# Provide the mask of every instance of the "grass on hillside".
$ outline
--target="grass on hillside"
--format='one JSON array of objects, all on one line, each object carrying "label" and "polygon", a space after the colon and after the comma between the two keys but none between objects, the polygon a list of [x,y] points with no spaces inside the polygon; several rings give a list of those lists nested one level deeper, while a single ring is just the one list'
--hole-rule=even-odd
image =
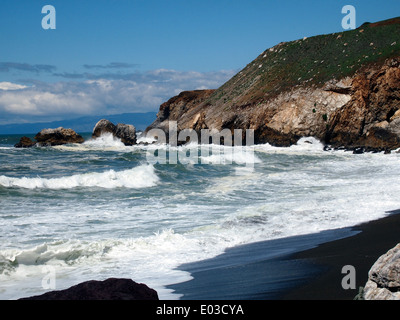
[{"label": "grass on hillside", "polygon": [[354,30],[331,34],[316,36],[279,44],[265,51],[258,57],[219,89],[210,97],[209,105],[223,104],[228,107],[234,105],[243,105],[263,102],[280,93],[300,85],[312,85],[321,86],[328,81],[334,79],[340,79],[351,75],[364,66],[374,63],[380,63],[391,57],[400,56],[400,17],[376,23],[366,23]]}]

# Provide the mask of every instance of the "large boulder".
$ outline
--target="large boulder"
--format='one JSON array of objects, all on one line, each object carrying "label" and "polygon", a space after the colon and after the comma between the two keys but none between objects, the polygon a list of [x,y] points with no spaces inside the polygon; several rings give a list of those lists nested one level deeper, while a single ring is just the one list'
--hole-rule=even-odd
[{"label": "large boulder", "polygon": [[132,145],[136,144],[136,130],[134,126],[132,125],[122,124],[118,123],[116,127],[115,135],[119,138],[120,138],[122,142],[126,145]]},{"label": "large boulder", "polygon": [[135,145],[137,140],[135,127],[132,125],[119,123],[115,125],[108,120],[103,119],[96,123],[92,133],[92,137],[95,138],[99,137],[105,133],[111,133],[115,137],[120,139],[125,145],[130,146]]},{"label": "large boulder", "polygon": [[44,129],[39,132],[35,137],[36,141],[39,146],[53,146],[66,144],[73,143],[83,143],[84,141],[83,137],[75,132],[74,130],[70,129],[66,129],[61,127],[54,129]]},{"label": "large boulder", "polygon": [[41,295],[24,298],[19,300],[159,300],[157,292],[146,285],[145,284],[137,283],[130,279],[110,278],[103,281],[92,280],[81,283],[64,290],[53,291],[47,292]]},{"label": "large boulder", "polygon": [[397,245],[379,258],[371,268],[368,274],[368,280],[365,286],[363,295],[365,300],[400,300],[400,244]]},{"label": "large boulder", "polygon": [[99,121],[98,121],[95,126],[92,133],[92,137],[95,138],[99,137],[103,134],[105,133],[109,133],[114,134],[116,127],[113,123],[108,120],[104,119],[103,119]]}]

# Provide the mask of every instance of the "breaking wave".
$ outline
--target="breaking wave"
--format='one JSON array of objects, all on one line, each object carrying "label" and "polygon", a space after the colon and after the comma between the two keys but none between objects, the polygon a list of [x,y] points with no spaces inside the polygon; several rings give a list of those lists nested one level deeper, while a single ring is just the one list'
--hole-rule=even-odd
[{"label": "breaking wave", "polygon": [[43,189],[70,189],[80,187],[95,187],[111,189],[114,188],[132,188],[134,189],[152,187],[158,183],[159,179],[152,165],[142,165],[131,169],[120,171],[109,170],[104,172],[79,174],[57,178],[53,178],[29,177],[17,178],[5,176],[4,175],[0,176],[0,185],[4,187],[16,187],[30,189],[42,188]]}]

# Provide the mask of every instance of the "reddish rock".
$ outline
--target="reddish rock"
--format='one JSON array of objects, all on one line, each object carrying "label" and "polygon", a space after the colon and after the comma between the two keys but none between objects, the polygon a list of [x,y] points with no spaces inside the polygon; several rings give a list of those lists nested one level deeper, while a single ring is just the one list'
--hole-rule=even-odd
[{"label": "reddish rock", "polygon": [[358,74],[353,81],[353,93],[350,101],[340,109],[333,113],[326,139],[328,143],[336,147],[344,146],[351,149],[362,148],[366,150],[387,151],[400,148],[400,60],[392,59],[382,66],[378,68],[372,67]]}]

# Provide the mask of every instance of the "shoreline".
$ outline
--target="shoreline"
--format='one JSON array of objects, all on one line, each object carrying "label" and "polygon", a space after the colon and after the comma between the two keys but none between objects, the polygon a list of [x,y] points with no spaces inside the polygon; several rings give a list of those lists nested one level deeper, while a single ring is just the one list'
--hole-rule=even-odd
[{"label": "shoreline", "polygon": [[[395,246],[400,242],[400,210],[390,211],[386,217],[361,224],[352,228],[360,232],[354,236],[325,243],[313,249],[300,252],[296,254],[294,258],[299,259],[305,259],[311,262],[315,265],[324,266],[327,271],[304,285],[287,292],[283,298],[287,300],[352,300],[359,292],[359,287],[364,287],[368,279],[368,272],[377,259]],[[344,290],[341,285],[341,281],[345,275],[341,271],[344,265],[351,265],[355,267],[356,273],[356,289],[352,289]]]},{"label": "shoreline", "polygon": [[[324,231],[317,233],[259,242],[240,246],[227,249],[223,254],[211,259],[181,265],[177,269],[189,272],[193,280],[166,286],[181,296],[180,300],[353,300],[367,281],[368,271],[379,257],[400,242],[400,210],[389,212],[386,217],[351,227]],[[353,265],[356,271],[356,289],[343,289],[341,283],[346,274],[342,274],[342,268],[346,265]]]}]

